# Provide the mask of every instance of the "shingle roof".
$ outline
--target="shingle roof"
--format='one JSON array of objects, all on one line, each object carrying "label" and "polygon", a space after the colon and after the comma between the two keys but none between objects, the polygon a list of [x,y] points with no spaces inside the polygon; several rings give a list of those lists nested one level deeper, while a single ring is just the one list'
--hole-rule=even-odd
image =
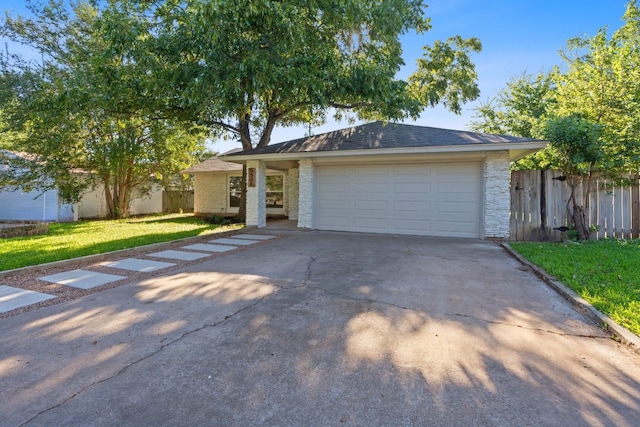
[{"label": "shingle roof", "polygon": [[244,168],[241,164],[235,163],[225,162],[216,157],[204,161],[201,163],[184,170],[180,173],[188,174],[204,172],[219,172],[236,171],[240,171]]},{"label": "shingle roof", "polygon": [[496,135],[403,124],[386,124],[379,121],[362,125],[289,141],[260,148],[233,153],[228,156],[242,155],[309,152],[398,148],[491,144],[520,143],[538,141],[534,139]]}]

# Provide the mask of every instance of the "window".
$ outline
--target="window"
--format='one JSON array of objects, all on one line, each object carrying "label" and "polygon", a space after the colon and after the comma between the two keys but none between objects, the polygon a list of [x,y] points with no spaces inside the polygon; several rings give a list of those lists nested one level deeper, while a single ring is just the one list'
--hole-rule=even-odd
[{"label": "window", "polygon": [[[284,190],[283,179],[283,175],[266,176],[266,207],[282,209],[284,207],[283,198]],[[242,176],[229,176],[229,208],[239,208],[242,186]]]},{"label": "window", "polygon": [[274,176],[266,176],[266,208],[283,208],[283,175],[278,175]]},{"label": "window", "polygon": [[240,202],[242,187],[242,176],[230,176],[229,179],[229,207],[234,208],[240,208]]}]

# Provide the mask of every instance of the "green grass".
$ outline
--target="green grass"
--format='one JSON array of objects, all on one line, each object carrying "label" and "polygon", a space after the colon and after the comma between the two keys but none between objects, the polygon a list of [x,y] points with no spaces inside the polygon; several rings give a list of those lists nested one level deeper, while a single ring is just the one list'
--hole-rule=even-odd
[{"label": "green grass", "polygon": [[555,277],[573,290],[599,310],[607,315],[617,323],[627,328],[635,334],[640,336],[640,240],[602,240],[576,243],[511,243],[512,248]]},{"label": "green grass", "polygon": [[239,228],[238,225],[225,226],[211,225],[191,215],[170,215],[142,217],[118,220],[106,220],[84,221],[69,223],[51,223],[47,235],[0,239],[0,271],[107,252],[190,237]]}]

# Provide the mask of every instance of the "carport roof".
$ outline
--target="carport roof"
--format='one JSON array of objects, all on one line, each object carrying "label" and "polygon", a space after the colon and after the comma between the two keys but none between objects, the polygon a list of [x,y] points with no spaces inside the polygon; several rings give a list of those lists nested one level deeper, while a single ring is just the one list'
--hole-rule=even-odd
[{"label": "carport roof", "polygon": [[447,147],[446,151],[475,151],[479,148],[485,150],[508,149],[517,149],[524,145],[528,148],[536,150],[544,147],[548,142],[534,139],[479,133],[403,124],[384,123],[380,121],[289,141],[260,148],[232,153],[223,157],[234,162],[234,157],[279,154],[310,153],[331,152],[357,150],[426,148],[439,147]]}]

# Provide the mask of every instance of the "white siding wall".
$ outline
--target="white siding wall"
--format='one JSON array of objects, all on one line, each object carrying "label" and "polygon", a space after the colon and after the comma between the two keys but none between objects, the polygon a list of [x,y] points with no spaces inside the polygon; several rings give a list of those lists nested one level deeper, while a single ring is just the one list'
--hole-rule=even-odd
[{"label": "white siding wall", "polygon": [[[85,192],[82,196],[80,201],[77,206],[78,212],[78,218],[104,218],[107,214],[107,210],[103,185],[99,184],[95,189]],[[154,185],[150,194],[139,198],[133,198],[130,210],[131,215],[139,215],[159,213],[162,212],[162,187],[158,185]]]},{"label": "white siding wall", "polygon": [[485,195],[484,208],[484,237],[493,238],[508,238],[510,233],[510,163],[509,154],[507,151],[487,152],[484,163],[484,191]]},{"label": "white siding wall", "polygon": [[4,191],[0,192],[0,220],[17,221],[58,221],[59,202],[57,189],[47,191],[44,195],[38,191],[25,192],[21,191],[13,191],[15,192]]}]

